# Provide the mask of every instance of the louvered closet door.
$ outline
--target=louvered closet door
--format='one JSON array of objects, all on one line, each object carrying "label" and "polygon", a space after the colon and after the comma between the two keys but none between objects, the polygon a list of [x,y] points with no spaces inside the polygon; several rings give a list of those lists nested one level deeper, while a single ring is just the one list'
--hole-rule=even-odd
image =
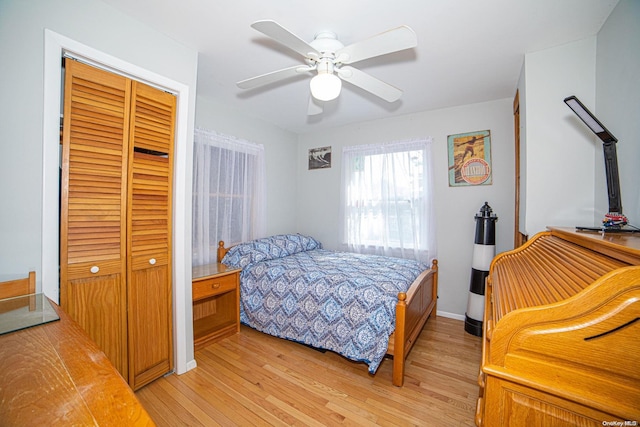
[{"label": "louvered closet door", "polygon": [[135,390],[173,369],[172,322],[171,248],[171,226],[172,172],[176,100],[175,96],[133,81],[133,92],[130,157],[129,234],[129,289],[128,293],[129,309],[129,383]]},{"label": "louvered closet door", "polygon": [[61,306],[95,341],[125,378],[127,373],[126,264],[126,216],[128,141],[131,81],[127,79],[71,60],[66,60],[64,103],[63,159],[61,183],[60,284]]}]

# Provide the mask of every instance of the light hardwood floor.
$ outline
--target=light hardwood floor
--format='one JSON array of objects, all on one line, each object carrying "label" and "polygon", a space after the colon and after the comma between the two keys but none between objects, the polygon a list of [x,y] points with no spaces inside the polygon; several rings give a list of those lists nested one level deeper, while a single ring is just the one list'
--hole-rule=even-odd
[{"label": "light hardwood floor", "polygon": [[240,333],[213,344],[196,353],[197,368],[182,375],[171,375],[156,381],[135,393],[158,426],[233,426],[284,425],[317,426],[333,425],[432,426],[474,426],[475,405],[478,394],[477,378],[481,355],[481,339],[464,332],[464,322],[437,316],[428,321],[408,358],[404,385],[401,389],[391,384],[392,361],[385,358],[375,375],[369,375],[365,364],[352,362],[332,352],[323,353],[296,343],[268,336],[242,325]]}]

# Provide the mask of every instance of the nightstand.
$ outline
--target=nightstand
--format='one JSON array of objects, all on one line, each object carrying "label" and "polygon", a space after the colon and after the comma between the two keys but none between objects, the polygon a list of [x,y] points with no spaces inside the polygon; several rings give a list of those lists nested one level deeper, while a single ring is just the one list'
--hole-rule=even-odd
[{"label": "nightstand", "polygon": [[210,344],[223,338],[239,332],[240,325],[239,314],[239,276],[241,270],[229,268],[222,264],[218,263],[192,267],[192,285],[194,348],[197,351]]}]

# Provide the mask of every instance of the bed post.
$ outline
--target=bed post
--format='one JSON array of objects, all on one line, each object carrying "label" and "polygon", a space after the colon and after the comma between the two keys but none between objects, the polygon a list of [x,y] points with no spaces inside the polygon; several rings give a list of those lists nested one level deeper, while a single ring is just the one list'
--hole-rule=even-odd
[{"label": "bed post", "polygon": [[432,277],[432,299],[434,303],[431,313],[435,318],[437,314],[438,288],[438,259],[433,259],[431,268],[433,272]]},{"label": "bed post", "polygon": [[392,383],[396,386],[401,387],[404,381],[405,349],[405,331],[406,327],[405,323],[406,315],[406,293],[402,292],[398,294],[398,301],[396,305],[396,322],[394,334],[393,365]]},{"label": "bed post", "polygon": [[224,246],[224,241],[220,240],[222,241],[219,241],[217,251],[217,262],[220,263],[225,255],[227,251]]}]

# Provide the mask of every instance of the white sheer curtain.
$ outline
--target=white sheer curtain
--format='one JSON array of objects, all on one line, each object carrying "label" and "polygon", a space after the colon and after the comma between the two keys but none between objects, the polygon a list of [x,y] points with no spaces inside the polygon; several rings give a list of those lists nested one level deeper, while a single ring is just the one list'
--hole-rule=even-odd
[{"label": "white sheer curtain", "polygon": [[219,240],[224,240],[226,244],[233,244],[264,236],[266,211],[265,188],[265,162],[263,145],[253,143],[204,129],[196,129],[194,141],[193,196],[193,266],[216,262],[216,252]]},{"label": "white sheer curtain", "polygon": [[436,237],[431,150],[432,138],[420,139],[379,144],[343,147],[342,157],[341,230],[342,241],[348,251],[406,258],[429,262],[436,257]]}]

